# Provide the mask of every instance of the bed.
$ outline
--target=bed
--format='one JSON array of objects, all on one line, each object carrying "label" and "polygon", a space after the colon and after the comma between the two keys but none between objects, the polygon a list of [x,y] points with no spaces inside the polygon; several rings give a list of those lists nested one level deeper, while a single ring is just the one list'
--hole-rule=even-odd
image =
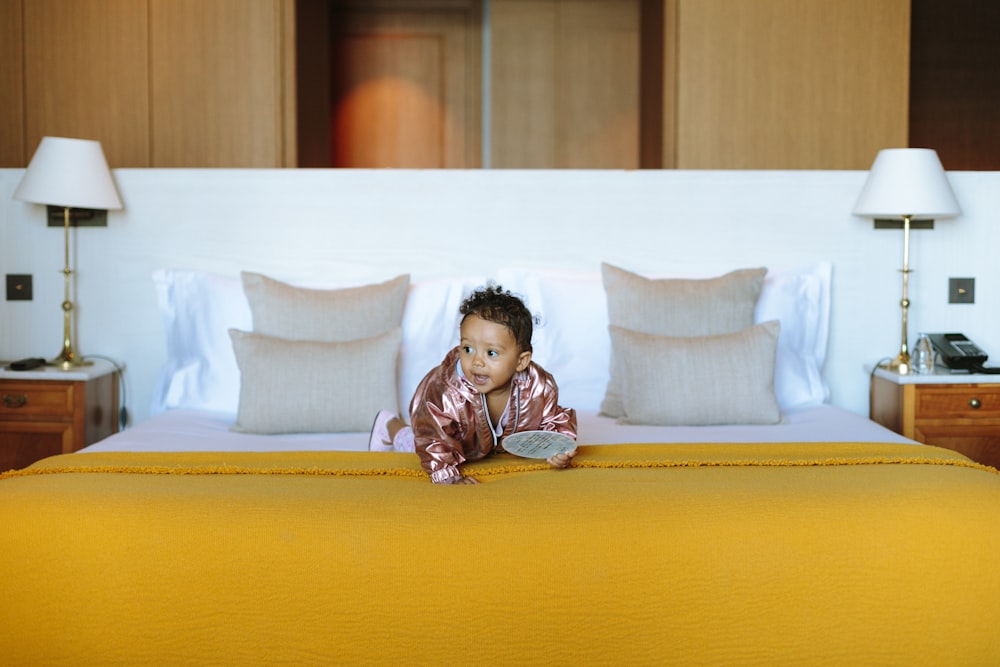
[{"label": "bed", "polygon": [[[0,478],[0,566],[5,594],[0,623],[10,631],[3,653],[10,664],[906,664],[993,664],[1000,660],[1000,512],[1000,473],[948,450],[920,445],[829,403],[821,372],[825,350],[830,266],[821,264],[784,271],[744,270],[713,278],[639,277],[609,266],[592,273],[510,270],[497,278],[523,295],[539,318],[534,357],[558,378],[562,403],[579,407],[579,454],[567,471],[505,453],[468,466],[479,486],[433,486],[412,454],[368,452],[366,427],[377,408],[402,404],[423,371],[453,343],[456,306],[478,276],[411,284],[405,275],[367,286],[292,285],[254,273],[235,278],[166,270],[155,275],[169,351],[150,419],[75,454],[52,457]],[[316,313],[336,312],[336,325]]]}]

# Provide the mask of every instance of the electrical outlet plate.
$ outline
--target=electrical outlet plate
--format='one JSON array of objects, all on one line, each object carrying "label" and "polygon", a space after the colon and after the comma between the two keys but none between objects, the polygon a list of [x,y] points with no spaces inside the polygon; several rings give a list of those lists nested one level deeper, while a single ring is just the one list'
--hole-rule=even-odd
[{"label": "electrical outlet plate", "polygon": [[974,303],[975,291],[975,278],[949,278],[949,304],[970,304]]},{"label": "electrical outlet plate", "polygon": [[6,298],[8,301],[23,300],[32,300],[33,296],[32,289],[32,276],[29,274],[6,274]]}]

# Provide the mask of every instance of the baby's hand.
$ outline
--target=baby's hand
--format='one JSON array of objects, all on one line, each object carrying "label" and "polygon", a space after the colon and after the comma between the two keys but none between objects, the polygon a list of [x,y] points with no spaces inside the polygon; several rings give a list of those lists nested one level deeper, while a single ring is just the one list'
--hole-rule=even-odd
[{"label": "baby's hand", "polygon": [[552,468],[566,468],[570,466],[576,453],[576,449],[565,453],[557,453],[547,459],[547,461]]},{"label": "baby's hand", "polygon": [[464,485],[473,484],[478,484],[478,480],[473,477],[465,476],[456,479],[452,484],[466,484]]}]

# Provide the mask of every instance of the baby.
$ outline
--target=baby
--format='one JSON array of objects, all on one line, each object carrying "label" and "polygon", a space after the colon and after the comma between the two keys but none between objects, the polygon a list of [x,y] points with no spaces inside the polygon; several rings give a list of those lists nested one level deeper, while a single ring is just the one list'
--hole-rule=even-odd
[{"label": "baby", "polygon": [[[503,450],[503,439],[512,433],[533,430],[555,431],[576,439],[576,417],[574,409],[559,407],[557,382],[542,367],[531,361],[533,317],[521,300],[499,286],[490,285],[476,291],[461,304],[460,344],[446,355],[442,363],[427,374],[418,386],[410,406],[411,428],[390,411],[380,411],[373,426],[369,449],[378,450],[416,451],[432,482],[442,484],[474,484],[476,480],[461,473],[459,466]],[[558,469],[570,466],[575,451],[551,456],[547,462]]]}]

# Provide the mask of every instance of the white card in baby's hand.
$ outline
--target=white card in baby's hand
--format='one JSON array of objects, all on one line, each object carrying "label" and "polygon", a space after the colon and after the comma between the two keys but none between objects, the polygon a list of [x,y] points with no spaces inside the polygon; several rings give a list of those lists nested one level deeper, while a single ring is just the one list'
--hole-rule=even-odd
[{"label": "white card in baby's hand", "polygon": [[504,439],[502,445],[504,450],[521,457],[547,459],[556,454],[569,452],[575,450],[576,444],[574,439],[566,435],[555,432],[537,430],[539,431],[525,431],[512,434]]}]

